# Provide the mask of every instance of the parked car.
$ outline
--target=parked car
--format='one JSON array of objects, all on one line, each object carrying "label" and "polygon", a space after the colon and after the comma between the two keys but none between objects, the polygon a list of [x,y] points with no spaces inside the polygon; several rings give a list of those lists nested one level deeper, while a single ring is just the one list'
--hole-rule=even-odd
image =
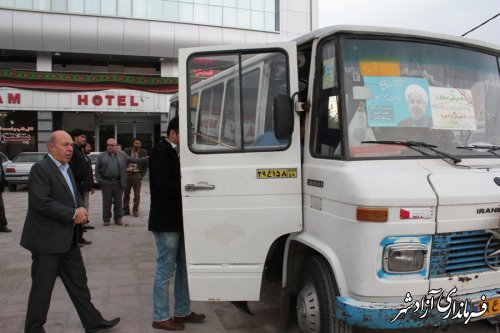
[{"label": "parked car", "polygon": [[28,177],[32,166],[37,162],[43,159],[47,154],[46,152],[22,152],[16,156],[13,160],[4,167],[7,184],[10,191],[17,191],[17,185],[28,184]]},{"label": "parked car", "polygon": [[8,159],[8,158],[4,153],[0,152],[0,157],[3,168],[5,169],[6,165],[12,161]]}]

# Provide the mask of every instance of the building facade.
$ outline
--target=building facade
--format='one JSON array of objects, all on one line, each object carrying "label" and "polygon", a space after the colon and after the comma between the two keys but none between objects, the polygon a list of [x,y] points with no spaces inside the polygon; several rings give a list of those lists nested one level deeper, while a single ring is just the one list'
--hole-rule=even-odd
[{"label": "building facade", "polygon": [[45,151],[50,132],[59,129],[70,131],[75,128],[82,128],[96,151],[104,151],[106,138],[113,137],[126,148],[134,137],[141,138],[145,147],[150,148],[166,128],[169,96],[177,90],[177,56],[179,48],[228,44],[277,42],[290,40],[318,27],[318,0],[37,0],[0,0],[0,130],[2,151],[11,158],[22,151]]}]

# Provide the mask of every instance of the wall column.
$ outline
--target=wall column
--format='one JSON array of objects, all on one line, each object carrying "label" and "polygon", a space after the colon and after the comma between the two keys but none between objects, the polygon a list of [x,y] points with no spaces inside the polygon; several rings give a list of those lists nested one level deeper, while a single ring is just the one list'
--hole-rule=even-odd
[{"label": "wall column", "polygon": [[[179,74],[178,69],[177,60],[175,59],[160,58],[161,70],[161,77],[178,77]],[[161,112],[160,123],[160,127],[161,135],[167,136],[168,119],[169,119],[168,113],[168,109],[163,111],[166,113]],[[167,101],[166,105],[169,106],[169,100],[172,95],[169,94],[165,97]]]},{"label": "wall column", "polygon": [[[53,123],[52,112],[48,111],[38,111],[38,124],[37,128],[38,148],[38,152],[47,152],[47,143],[50,135],[53,130]],[[52,72],[52,58],[51,54],[47,53],[37,53],[37,71]]]}]

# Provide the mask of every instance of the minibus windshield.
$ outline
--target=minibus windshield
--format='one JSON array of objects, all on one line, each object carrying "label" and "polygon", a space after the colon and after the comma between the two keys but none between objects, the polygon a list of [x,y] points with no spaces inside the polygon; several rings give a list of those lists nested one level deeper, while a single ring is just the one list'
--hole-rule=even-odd
[{"label": "minibus windshield", "polygon": [[[482,52],[456,45],[439,44],[422,41],[347,38],[340,38],[341,70],[343,89],[339,93],[343,110],[343,122],[347,128],[344,133],[346,153],[351,159],[366,158],[437,158],[434,154],[424,155],[405,145],[386,145],[384,141],[399,141],[422,142],[435,147],[441,151],[460,158],[475,157],[497,157],[486,148],[500,145],[500,83],[498,57],[490,53]],[[333,52],[324,52],[323,67],[336,63],[327,58]],[[328,71],[324,70],[323,82],[327,82]],[[328,42],[323,45],[323,50],[329,47]],[[331,86],[323,84],[327,89]],[[333,93],[331,98],[337,98]]]}]

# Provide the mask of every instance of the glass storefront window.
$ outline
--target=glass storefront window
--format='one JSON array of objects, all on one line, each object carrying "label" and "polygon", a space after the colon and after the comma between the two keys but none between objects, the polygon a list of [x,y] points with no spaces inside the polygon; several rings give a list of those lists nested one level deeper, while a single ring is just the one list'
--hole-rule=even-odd
[{"label": "glass storefront window", "polygon": [[252,25],[252,29],[261,30],[263,30],[265,26],[264,15],[264,13],[262,12],[252,11],[251,20]]},{"label": "glass storefront window", "polygon": [[[85,14],[87,14],[96,15],[100,13],[100,0],[86,0],[85,3]],[[111,3],[111,1],[108,1],[108,3]],[[102,13],[103,14],[105,15],[106,14]]]},{"label": "glass storefront window", "polygon": [[120,0],[119,2],[118,0],[118,5],[117,16],[124,17],[131,17],[132,15],[132,0]]},{"label": "glass storefront window", "polygon": [[[250,0],[238,0],[238,8],[245,9],[251,9],[251,5]],[[271,1],[270,1],[268,2],[273,2]]]},{"label": "glass storefront window", "polygon": [[222,25],[222,7],[213,6],[209,6],[209,24],[214,25]]},{"label": "glass storefront window", "polygon": [[247,28],[247,29],[251,28],[251,10],[239,9],[237,11],[237,17],[238,27],[241,28]]},{"label": "glass storefront window", "polygon": [[257,11],[264,11],[265,9],[265,7],[264,0],[251,0],[251,9]]},{"label": "glass storefront window", "polygon": [[133,0],[132,3],[132,17],[137,18],[147,18],[148,10],[148,1],[146,0]]},{"label": "glass storefront window", "polygon": [[168,21],[177,21],[179,20],[178,11],[179,13],[178,7],[179,5],[177,1],[164,1],[163,14],[164,19]]},{"label": "glass storefront window", "polygon": [[84,1],[72,0],[74,1],[68,1],[68,12],[73,13],[81,13],[85,12],[85,5]]},{"label": "glass storefront window", "polygon": [[117,14],[117,5],[115,1],[101,1],[101,14],[104,15],[110,16],[115,15],[116,12]]},{"label": "glass storefront window", "polygon": [[193,4],[184,3],[180,2],[182,3],[179,3],[179,21],[189,23],[193,23]]},{"label": "glass storefront window", "polygon": [[226,7],[236,7],[236,0],[223,0],[223,6]]},{"label": "glass storefront window", "polygon": [[236,13],[236,9],[232,8],[224,8],[223,11],[223,25],[225,26],[232,27],[236,27],[237,20]]},{"label": "glass storefront window", "polygon": [[63,12],[75,14],[83,14],[101,16],[109,16],[128,17],[153,20],[215,25],[269,31],[278,31],[277,0],[153,0],[0,0],[0,8],[8,8],[54,12]]},{"label": "glass storefront window", "polygon": [[16,8],[19,9],[30,9],[32,6],[32,0],[18,0],[16,3]]},{"label": "glass storefront window", "polygon": [[209,22],[209,18],[208,13],[209,15],[208,5],[203,5],[195,4],[194,7],[194,22],[196,22],[202,24],[208,24]]},{"label": "glass storefront window", "polygon": [[33,0],[33,9],[40,10],[50,10],[50,0]]},{"label": "glass storefront window", "polygon": [[51,10],[57,12],[66,12],[67,10],[67,1],[65,0],[51,0]]},{"label": "glass storefront window", "polygon": [[161,20],[163,13],[163,5],[164,1],[160,0],[150,0],[149,5],[149,7],[148,16],[153,19]]},{"label": "glass storefront window", "polygon": [[37,151],[37,112],[31,111],[0,111],[0,123],[1,151],[11,159],[13,158],[21,152],[30,152]]}]

